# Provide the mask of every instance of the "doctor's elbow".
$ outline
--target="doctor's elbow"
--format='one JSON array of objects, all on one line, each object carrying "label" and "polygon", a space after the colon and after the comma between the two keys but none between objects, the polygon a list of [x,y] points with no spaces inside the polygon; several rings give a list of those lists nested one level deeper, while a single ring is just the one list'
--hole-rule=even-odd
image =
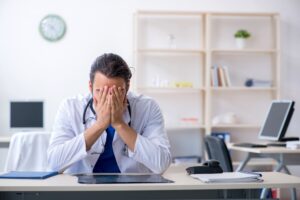
[{"label": "doctor's elbow", "polygon": [[163,158],[159,160],[157,167],[154,167],[156,168],[152,170],[154,173],[159,174],[163,174],[169,167],[171,163],[171,156],[170,152],[165,152],[164,156],[161,157]]},{"label": "doctor's elbow", "polygon": [[59,171],[61,167],[60,164],[57,159],[54,159],[58,157],[56,156],[54,151],[52,149],[48,149],[47,154],[47,164],[49,169],[53,171]]}]

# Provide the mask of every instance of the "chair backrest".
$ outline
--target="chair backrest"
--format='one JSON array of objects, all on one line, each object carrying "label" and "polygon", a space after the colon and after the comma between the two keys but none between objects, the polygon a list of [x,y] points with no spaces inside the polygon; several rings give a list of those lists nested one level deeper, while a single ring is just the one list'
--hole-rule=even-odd
[{"label": "chair backrest", "polygon": [[205,139],[205,144],[207,152],[209,159],[214,159],[219,161],[222,168],[224,172],[232,172],[233,170],[232,162],[231,157],[228,150],[226,145],[224,141],[220,138],[213,136],[206,136]]},{"label": "chair backrest", "polygon": [[50,137],[50,133],[46,132],[20,132],[12,135],[9,147],[6,163],[3,171],[48,171],[47,158],[47,151],[49,143]]}]

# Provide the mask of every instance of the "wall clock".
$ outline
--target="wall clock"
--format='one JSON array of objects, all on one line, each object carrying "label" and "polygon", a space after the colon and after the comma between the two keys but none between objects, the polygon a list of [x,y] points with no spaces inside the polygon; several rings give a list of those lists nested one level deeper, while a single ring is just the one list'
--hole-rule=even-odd
[{"label": "wall clock", "polygon": [[65,22],[60,16],[51,14],[44,17],[41,21],[39,25],[39,30],[42,36],[47,40],[53,42],[62,39],[66,32],[66,24]]}]

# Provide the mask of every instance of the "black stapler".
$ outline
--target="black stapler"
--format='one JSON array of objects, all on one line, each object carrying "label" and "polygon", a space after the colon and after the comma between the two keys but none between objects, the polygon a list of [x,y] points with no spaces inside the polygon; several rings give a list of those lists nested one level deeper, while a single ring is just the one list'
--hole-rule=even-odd
[{"label": "black stapler", "polygon": [[220,166],[219,162],[216,160],[209,160],[205,162],[202,165],[198,166],[194,166],[186,168],[186,170],[189,175],[192,174],[204,174],[219,173],[223,173],[223,171],[221,167]]}]

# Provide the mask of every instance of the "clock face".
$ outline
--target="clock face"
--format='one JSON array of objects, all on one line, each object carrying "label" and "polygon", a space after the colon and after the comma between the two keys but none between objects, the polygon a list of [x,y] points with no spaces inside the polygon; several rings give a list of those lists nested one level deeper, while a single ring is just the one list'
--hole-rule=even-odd
[{"label": "clock face", "polygon": [[46,40],[51,41],[57,41],[61,39],[64,35],[66,31],[66,25],[64,21],[60,16],[56,15],[48,15],[42,19],[40,23],[39,29],[41,34]]}]

